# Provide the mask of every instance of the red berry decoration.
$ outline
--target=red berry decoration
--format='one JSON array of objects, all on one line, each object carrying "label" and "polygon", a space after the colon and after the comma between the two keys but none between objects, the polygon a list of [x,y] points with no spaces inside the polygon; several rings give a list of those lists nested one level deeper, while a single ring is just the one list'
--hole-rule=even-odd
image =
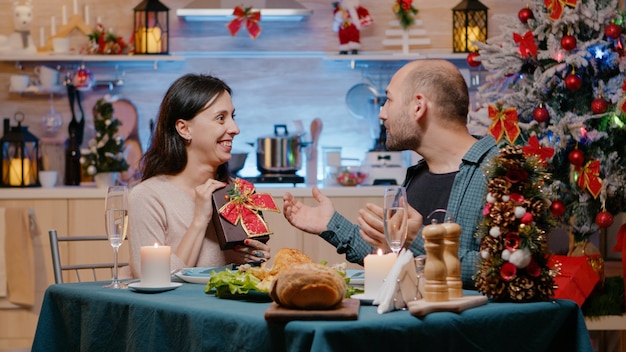
[{"label": "red berry decoration", "polygon": [[565,84],[567,89],[571,91],[575,91],[581,88],[582,86],[582,81],[581,77],[574,73],[570,73],[565,79]]},{"label": "red berry decoration", "polygon": [[598,213],[595,219],[596,224],[601,228],[606,228],[610,227],[613,223],[614,219],[612,215],[612,214],[607,211],[603,211],[599,213]]},{"label": "red berry decoration", "polygon": [[535,108],[533,112],[533,119],[538,122],[543,123],[541,122],[546,122],[549,118],[549,114],[548,110],[544,107],[540,105],[540,106]]},{"label": "red berry decoration", "polygon": [[585,160],[585,156],[583,152],[579,149],[574,149],[568,154],[568,158],[569,162],[575,166],[580,167],[584,164]]},{"label": "red berry decoration", "polygon": [[560,200],[554,200],[550,206],[550,210],[553,215],[557,217],[564,215],[566,208],[565,204]]},{"label": "red berry decoration", "polygon": [[72,79],[72,84],[79,90],[83,91],[91,89],[94,82],[94,77],[91,71],[83,67],[76,71]]},{"label": "red berry decoration", "polygon": [[533,19],[534,17],[534,15],[532,11],[528,8],[523,8],[525,9],[520,10],[518,14],[518,17],[520,21],[524,24],[526,24],[529,19]]},{"label": "red berry decoration", "polygon": [[591,106],[592,111],[596,114],[600,114],[605,113],[608,109],[608,102],[604,99],[602,97],[598,97],[592,101]]},{"label": "red berry decoration", "polygon": [[608,24],[605,28],[605,34],[608,38],[615,39],[616,39],[621,36],[622,30],[621,26],[618,25],[614,23],[610,23],[612,24]]},{"label": "red berry decoration", "polygon": [[568,51],[572,50],[576,48],[577,42],[576,37],[575,37],[571,35],[565,35],[561,40],[561,45],[563,49]]},{"label": "red berry decoration", "polygon": [[471,52],[473,53],[469,53],[467,57],[467,62],[470,67],[477,67],[481,65],[481,62],[476,60],[480,55],[476,52]]}]

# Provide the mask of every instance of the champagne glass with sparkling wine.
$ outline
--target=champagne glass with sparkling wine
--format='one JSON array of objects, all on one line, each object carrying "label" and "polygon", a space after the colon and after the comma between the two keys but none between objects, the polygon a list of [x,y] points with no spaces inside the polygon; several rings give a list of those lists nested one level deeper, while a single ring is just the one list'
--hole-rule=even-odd
[{"label": "champagne glass with sparkling wine", "polygon": [[118,280],[118,251],[126,237],[127,233],[128,219],[128,197],[129,189],[125,186],[112,186],[108,188],[105,203],[105,223],[107,235],[110,243],[114,251],[114,260],[113,281],[103,287],[116,288],[114,289],[127,288],[126,284],[122,283]]},{"label": "champagne glass with sparkling wine", "polygon": [[405,188],[400,186],[391,186],[386,188],[384,193],[383,216],[384,233],[388,244],[393,252],[397,255],[401,249],[407,237],[408,227],[408,207]]}]

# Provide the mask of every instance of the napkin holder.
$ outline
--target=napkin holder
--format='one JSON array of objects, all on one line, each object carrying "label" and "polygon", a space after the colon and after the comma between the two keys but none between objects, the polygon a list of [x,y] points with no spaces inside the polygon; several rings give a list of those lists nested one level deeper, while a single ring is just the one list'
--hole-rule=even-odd
[{"label": "napkin holder", "polygon": [[380,315],[393,310],[406,309],[409,302],[419,299],[421,296],[419,289],[416,266],[412,252],[403,249],[391,269],[373,304],[378,306],[377,310]]},{"label": "napkin holder", "polygon": [[[221,249],[224,250],[232,249],[237,245],[244,245],[244,240],[250,238],[266,243],[269,239],[269,235],[249,236],[248,235],[241,224],[234,225],[220,215],[218,210],[228,201],[228,193],[234,186],[234,184],[229,184],[224,187],[215,191],[213,194],[213,209],[212,224],[215,231]],[[208,227],[207,232],[211,230]]]}]

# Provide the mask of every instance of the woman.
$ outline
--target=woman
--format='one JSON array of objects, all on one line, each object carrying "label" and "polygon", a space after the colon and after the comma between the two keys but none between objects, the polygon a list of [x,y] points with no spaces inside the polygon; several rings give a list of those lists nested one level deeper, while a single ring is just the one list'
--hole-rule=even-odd
[{"label": "woman", "polygon": [[176,270],[186,267],[208,267],[236,263],[260,262],[270,259],[270,247],[259,241],[247,238],[245,245],[221,251],[211,221],[213,215],[212,194],[230,182],[227,163],[230,158],[233,139],[240,131],[234,120],[234,109],[231,98],[231,89],[221,79],[205,75],[187,74],[174,82],[168,90],[161,104],[155,132],[149,148],[142,159],[142,182],[132,189],[129,204],[129,234],[131,267],[134,277],[140,277],[140,247],[156,244],[172,246],[171,269]]}]

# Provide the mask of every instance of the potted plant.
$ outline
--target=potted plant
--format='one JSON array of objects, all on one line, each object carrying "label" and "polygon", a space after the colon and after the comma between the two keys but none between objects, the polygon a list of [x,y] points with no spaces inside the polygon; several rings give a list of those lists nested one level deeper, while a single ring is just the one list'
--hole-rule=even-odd
[{"label": "potted plant", "polygon": [[82,150],[81,164],[87,174],[93,176],[98,187],[106,187],[109,185],[115,184],[118,173],[128,170],[129,166],[124,156],[124,140],[122,136],[118,135],[118,127],[123,123],[114,116],[114,113],[111,96],[105,96],[97,101],[94,107],[94,122],[95,136],[89,140],[87,149]]}]

